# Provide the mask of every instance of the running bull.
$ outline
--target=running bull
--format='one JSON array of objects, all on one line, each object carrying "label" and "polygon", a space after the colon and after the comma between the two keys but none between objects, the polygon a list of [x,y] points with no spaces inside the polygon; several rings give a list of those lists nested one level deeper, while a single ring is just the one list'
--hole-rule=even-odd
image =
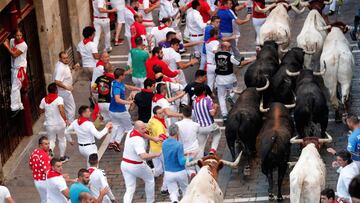
[{"label": "running bull", "polygon": [[216,181],[218,173],[223,166],[228,166],[232,168],[236,168],[239,164],[241,157],[242,153],[242,151],[234,162],[224,161],[226,160],[221,160],[215,155],[210,155],[203,158],[199,160],[194,160],[190,162],[187,162],[186,166],[192,166],[197,165],[201,168],[197,175],[193,178],[188,186],[185,194],[180,203],[201,203],[199,202],[223,203],[223,194],[219,186]]}]

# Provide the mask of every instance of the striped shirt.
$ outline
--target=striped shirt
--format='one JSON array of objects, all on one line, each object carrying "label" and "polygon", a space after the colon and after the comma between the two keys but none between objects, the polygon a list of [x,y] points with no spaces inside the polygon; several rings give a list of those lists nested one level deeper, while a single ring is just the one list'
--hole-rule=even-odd
[{"label": "striped shirt", "polygon": [[193,108],[197,122],[200,124],[200,127],[205,127],[210,125],[214,123],[214,120],[211,114],[210,115],[210,111],[212,108],[213,103],[211,98],[207,96],[208,97],[202,96],[198,96],[193,103]]}]

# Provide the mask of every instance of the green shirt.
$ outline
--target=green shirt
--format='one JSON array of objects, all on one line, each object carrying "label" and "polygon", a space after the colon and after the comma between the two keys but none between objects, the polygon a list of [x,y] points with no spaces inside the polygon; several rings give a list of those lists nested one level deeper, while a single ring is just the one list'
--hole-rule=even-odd
[{"label": "green shirt", "polygon": [[146,78],[146,68],[145,63],[148,58],[149,58],[149,54],[144,50],[136,48],[132,48],[130,51],[132,63],[132,67],[133,71],[132,72],[132,76],[136,78]]}]

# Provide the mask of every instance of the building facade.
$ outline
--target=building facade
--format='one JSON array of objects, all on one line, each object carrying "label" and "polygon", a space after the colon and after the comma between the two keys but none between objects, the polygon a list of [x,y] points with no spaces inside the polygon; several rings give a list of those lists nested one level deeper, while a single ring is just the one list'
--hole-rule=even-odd
[{"label": "building facade", "polygon": [[[91,24],[91,0],[0,0],[0,147],[0,166],[2,166],[9,158],[24,136],[32,135],[32,126],[40,116],[38,107],[42,98],[46,95],[46,86],[51,82],[54,66],[58,60],[58,53],[63,50],[67,51],[73,63],[76,44],[82,39],[81,32],[83,27]],[[28,63],[27,72],[29,79],[29,89],[22,91],[22,99],[26,110],[12,118],[11,116],[10,101],[11,79],[11,71],[10,55],[2,44],[5,39],[14,37],[14,32],[17,28],[21,29],[28,47],[27,58]]]}]

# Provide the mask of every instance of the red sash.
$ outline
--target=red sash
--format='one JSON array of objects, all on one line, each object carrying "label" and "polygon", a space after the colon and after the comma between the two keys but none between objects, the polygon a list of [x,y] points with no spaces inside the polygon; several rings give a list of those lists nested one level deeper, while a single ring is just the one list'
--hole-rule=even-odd
[{"label": "red sash", "polygon": [[135,15],[137,12],[131,7],[127,5],[126,8],[130,10],[133,15]]},{"label": "red sash", "polygon": [[17,78],[21,81],[22,85],[22,88],[26,88],[28,85],[28,78],[24,67],[20,67],[17,74]]},{"label": "red sash", "polygon": [[163,98],[165,98],[163,95],[159,94],[155,94],[152,99],[153,102],[156,102]]},{"label": "red sash", "polygon": [[134,161],[134,160],[127,159],[123,157],[122,160],[128,163],[135,164],[142,164],[143,162]]},{"label": "red sash", "polygon": [[87,121],[89,121],[89,119],[81,116],[78,118],[78,124],[80,125]]},{"label": "red sash", "polygon": [[47,104],[51,104],[58,96],[58,94],[54,93],[50,93],[45,97],[45,101]]}]

